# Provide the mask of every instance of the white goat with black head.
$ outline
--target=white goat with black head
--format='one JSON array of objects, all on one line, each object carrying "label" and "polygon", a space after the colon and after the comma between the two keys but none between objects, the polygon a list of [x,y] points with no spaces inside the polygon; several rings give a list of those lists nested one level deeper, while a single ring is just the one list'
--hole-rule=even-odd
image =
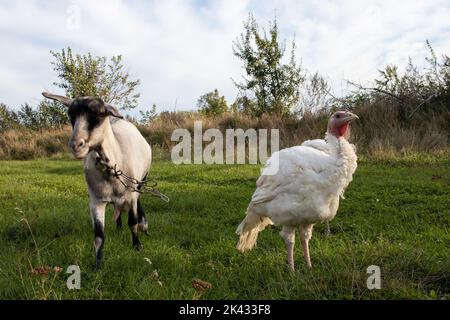
[{"label": "white goat with black head", "polygon": [[73,99],[44,92],[43,96],[60,102],[68,107],[68,114],[73,128],[71,137],[69,141],[69,146],[76,159],[84,159],[84,172],[90,198],[89,203],[95,238],[94,243],[97,269],[101,266],[104,242],[105,210],[108,203],[113,203],[115,208],[114,213],[114,218],[119,229],[121,225],[121,212],[125,211],[129,212],[128,224],[132,235],[132,244],[137,250],[141,249],[142,245],[138,237],[138,229],[147,233],[148,225],[144,211],[139,200],[140,193],[131,190],[118,179],[108,172],[99,167],[99,158],[102,165],[112,168],[115,167],[127,175],[139,181],[145,180],[151,164],[151,147],[133,124],[125,120],[114,107],[105,103],[99,98],[90,96]]}]

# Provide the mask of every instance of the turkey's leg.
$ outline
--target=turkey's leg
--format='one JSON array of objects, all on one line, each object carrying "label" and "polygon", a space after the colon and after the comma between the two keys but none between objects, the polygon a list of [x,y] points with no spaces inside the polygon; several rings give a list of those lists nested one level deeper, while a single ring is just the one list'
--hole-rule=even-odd
[{"label": "turkey's leg", "polygon": [[326,220],[325,223],[325,235],[328,236],[331,234],[330,225],[328,220]]},{"label": "turkey's leg", "polygon": [[300,225],[300,236],[303,252],[304,259],[309,269],[311,269],[312,268],[309,251],[309,241],[311,238],[313,226],[312,224],[308,224],[304,225]]},{"label": "turkey's leg", "polygon": [[295,233],[295,228],[293,227],[287,226],[283,226],[281,233],[281,235],[283,238],[285,242],[287,250],[287,258],[289,267],[291,271],[295,271],[294,258]]}]

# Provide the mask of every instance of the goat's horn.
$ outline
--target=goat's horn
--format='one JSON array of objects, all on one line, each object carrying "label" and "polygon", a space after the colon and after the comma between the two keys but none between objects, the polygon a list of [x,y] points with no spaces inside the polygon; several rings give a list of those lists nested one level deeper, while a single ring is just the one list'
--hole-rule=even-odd
[{"label": "goat's horn", "polygon": [[116,108],[108,104],[105,104],[105,108],[106,108],[108,114],[115,117],[123,119],[123,117]]},{"label": "goat's horn", "polygon": [[53,94],[46,92],[42,92],[42,95],[47,98],[50,99],[58,101],[67,106],[69,106],[71,105],[73,100],[67,97]]}]

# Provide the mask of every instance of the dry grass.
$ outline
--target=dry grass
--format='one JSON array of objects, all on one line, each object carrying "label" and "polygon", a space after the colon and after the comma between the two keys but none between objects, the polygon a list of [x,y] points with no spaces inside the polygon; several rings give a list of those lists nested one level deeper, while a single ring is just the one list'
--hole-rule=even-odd
[{"label": "dry grass", "polygon": [[[401,122],[401,116],[397,110],[388,105],[384,105],[375,108],[371,106],[363,106],[355,110],[361,119],[352,124],[350,140],[358,146],[358,153],[371,157],[381,159],[395,158],[417,154],[427,154],[440,155],[448,153],[448,123],[444,116],[433,116],[429,117],[419,116]],[[202,129],[217,128],[223,131],[229,128],[240,128],[244,129],[253,128],[280,129],[280,149],[300,144],[307,139],[323,138],[330,113],[324,111],[312,114],[307,113],[300,119],[292,117],[282,118],[275,116],[264,115],[259,118],[254,118],[241,114],[229,114],[216,118],[208,118],[195,114],[189,114],[181,118],[179,114],[172,114],[156,119],[148,125],[139,127],[149,142],[154,146],[158,146],[164,150],[169,150],[175,143],[170,140],[172,132],[177,128],[187,128],[192,134],[194,126],[194,121],[202,121]]]},{"label": "dry grass", "polygon": [[[359,115],[360,119],[352,124],[351,141],[357,145],[359,154],[376,159],[385,159],[402,157],[417,154],[428,154],[437,155],[448,154],[448,117],[444,114],[418,115],[405,120],[395,107],[386,104],[378,106],[370,105],[357,107],[354,111]],[[184,128],[193,133],[195,121],[202,121],[202,129],[217,128],[221,130],[240,128],[244,130],[251,128],[258,129],[280,129],[280,149],[300,144],[305,140],[323,137],[330,112],[321,111],[313,114],[308,112],[300,119],[293,117],[282,118],[277,116],[264,115],[258,118],[245,115],[228,113],[220,117],[207,117],[197,113],[181,112],[173,113],[165,112],[147,125],[138,125],[139,129],[153,147],[156,158],[168,159],[170,155],[169,150],[178,142],[171,142],[171,136],[173,131],[178,128]],[[70,126],[56,128],[42,129],[37,131],[27,130],[9,130],[0,134],[0,159],[26,159],[42,157],[57,156],[67,152],[67,142],[70,135]]]},{"label": "dry grass", "polygon": [[0,137],[0,159],[19,159],[23,160],[35,158],[55,156],[67,152],[67,142],[70,136],[70,126],[64,126],[64,127],[35,130],[18,129],[1,132]]},{"label": "dry grass", "polygon": [[360,121],[356,121],[352,126],[352,135],[354,143],[358,146],[358,150],[364,154],[372,156],[376,158],[405,156],[413,153],[440,154],[448,152],[449,125],[448,120],[448,116],[443,112],[439,114],[435,113],[426,113],[416,114],[411,117],[402,115],[400,109],[390,105],[382,104],[384,105],[373,105],[361,106],[355,112],[360,116]]}]

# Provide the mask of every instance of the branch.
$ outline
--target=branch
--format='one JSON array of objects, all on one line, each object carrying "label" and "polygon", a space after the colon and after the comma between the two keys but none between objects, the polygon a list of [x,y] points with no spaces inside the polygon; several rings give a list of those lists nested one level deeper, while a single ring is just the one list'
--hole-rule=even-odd
[{"label": "branch", "polygon": [[370,87],[363,87],[362,85],[358,84],[355,83],[349,80],[347,80],[347,83],[351,85],[356,87],[361,90],[370,90],[385,94],[395,99],[403,104],[407,104],[407,102],[403,99],[394,94],[384,90],[378,88]]},{"label": "branch", "polygon": [[414,114],[421,106],[430,101],[434,98],[438,97],[438,94],[436,93],[434,93],[424,100],[419,104],[417,106],[411,113],[408,118],[411,119]]},{"label": "branch", "polygon": [[340,102],[344,104],[345,105],[350,105],[348,101],[345,99],[336,97],[335,95],[331,93],[331,88],[329,88],[325,90],[326,95],[328,95],[335,100]]},{"label": "branch", "polygon": [[[401,98],[387,91],[377,88],[367,88],[360,85],[347,80],[347,82],[351,85],[358,87],[359,89],[366,90],[371,90],[385,94],[390,96],[394,98],[403,104],[407,105],[407,102]],[[419,108],[430,101],[434,98],[438,97],[438,93],[433,93],[435,94],[432,94],[417,105],[411,113],[408,118],[411,119],[414,114],[416,113]]]}]

